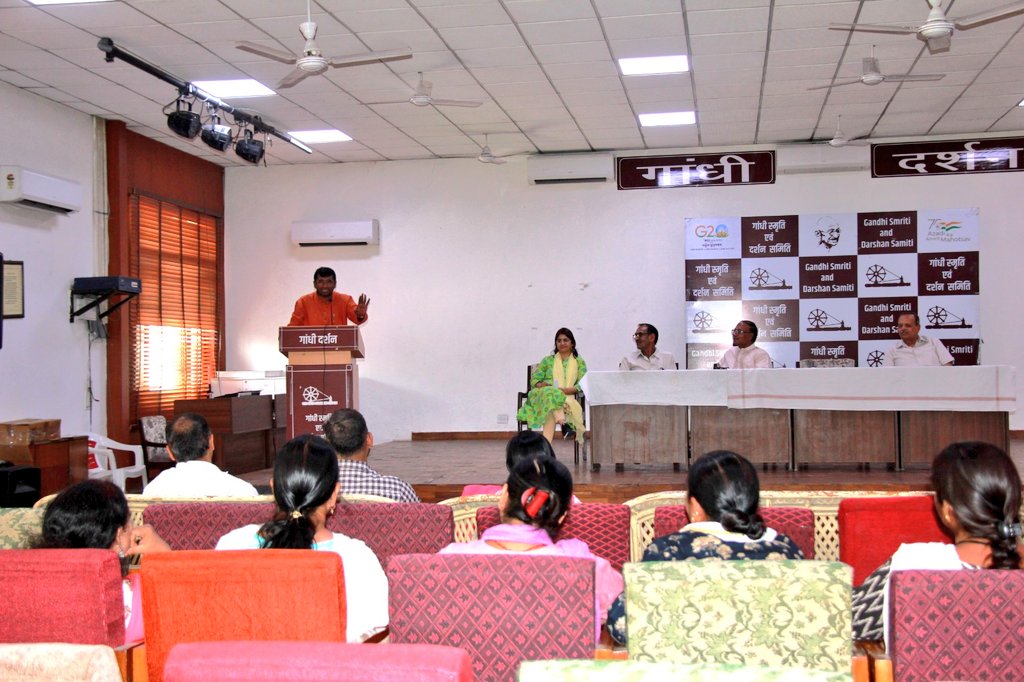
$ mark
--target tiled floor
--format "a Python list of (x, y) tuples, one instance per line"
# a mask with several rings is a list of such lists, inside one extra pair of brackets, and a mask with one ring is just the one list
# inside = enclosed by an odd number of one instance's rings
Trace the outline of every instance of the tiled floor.
[[(448, 441), (395, 441), (377, 445), (371, 453), (370, 464), (381, 473), (398, 476), (412, 484), (424, 501), (432, 502), (458, 496), (464, 485), (474, 483), (503, 483), (506, 477), (503, 440), (452, 440)], [(574, 465), (572, 443), (564, 441), (555, 441), (557, 457), (572, 470), (577, 491), (587, 501), (623, 501), (649, 492), (685, 489), (686, 471), (675, 472), (669, 467), (628, 467), (622, 473), (605, 466), (600, 472), (592, 472), (588, 462)], [(762, 489), (789, 490), (832, 489), (928, 490), (928, 470), (888, 471), (882, 466), (859, 472), (851, 467), (820, 467), (805, 471), (760, 471)], [(1011, 454), (1019, 469), (1024, 471), (1024, 438), (1011, 440)], [(271, 470), (263, 470), (241, 476), (259, 486), (268, 486)]]

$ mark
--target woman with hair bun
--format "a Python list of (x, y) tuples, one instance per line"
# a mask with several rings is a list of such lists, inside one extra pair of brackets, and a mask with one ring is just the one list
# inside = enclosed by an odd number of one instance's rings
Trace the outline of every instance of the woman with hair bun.
[[(759, 513), (759, 481), (755, 468), (747, 459), (731, 451), (719, 450), (707, 453), (696, 460), (689, 468), (687, 488), (687, 511), (690, 522), (679, 531), (656, 539), (645, 549), (642, 561), (675, 561), (705, 559), (734, 560), (771, 560), (804, 559), (803, 553), (790, 538), (767, 527)], [(610, 635), (619, 643), (626, 643), (625, 610), (625, 597), (623, 593), (612, 606), (608, 618)]]
[(341, 556), (345, 582), (347, 621), (347, 641), (359, 643), (388, 625), (388, 583), (377, 557), (363, 542), (329, 530), (326, 526), (327, 520), (334, 513), (340, 488), (337, 459), (333, 448), (321, 438), (311, 435), (301, 435), (287, 442), (277, 454), (271, 484), (276, 507), (275, 515), (263, 525), (253, 524), (236, 529), (222, 536), (215, 547), (219, 550), (242, 549), (309, 549), (335, 552)]
[(944, 570), (977, 569), (1021, 569), (1022, 542), (1021, 505), (1021, 479), (1015, 465), (1003, 450), (989, 443), (973, 441), (952, 443), (933, 459), (931, 476), (936, 516), (953, 541), (953, 545), (935, 542), (902, 544), (888, 561), (877, 569), (853, 590), (854, 638), (862, 640), (888, 639), (888, 584), (891, 571), (921, 569)]
[(571, 474), (566, 467), (552, 457), (540, 456), (519, 461), (512, 468), (499, 500), (501, 523), (484, 531), (479, 540), (463, 543), (454, 543), (442, 549), (440, 554), (501, 554), (510, 553), (563, 556), (591, 559), (595, 561), (595, 607), (597, 630), (596, 635), (600, 635), (600, 625), (609, 605), (623, 589), (623, 578), (606, 559), (592, 554), (586, 543), (578, 539), (554, 540), (571, 504), (573, 485)]

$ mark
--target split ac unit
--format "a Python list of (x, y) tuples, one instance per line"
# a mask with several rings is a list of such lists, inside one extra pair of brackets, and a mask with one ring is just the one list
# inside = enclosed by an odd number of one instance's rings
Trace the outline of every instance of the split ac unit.
[(527, 169), (529, 181), (534, 184), (546, 184), (588, 182), (605, 182), (613, 175), (614, 169), (612, 153), (578, 153), (576, 154), (549, 154), (532, 155), (527, 158)]
[(293, 244), (304, 247), (313, 246), (366, 245), (379, 243), (379, 222), (376, 218), (367, 220), (310, 222), (298, 221), (291, 223), (291, 237)]
[(776, 159), (776, 169), (778, 175), (797, 174), (814, 174), (863, 171), (870, 168), (869, 150), (868, 146), (852, 146), (834, 147), (824, 143), (820, 144), (781, 145), (777, 148)]
[(80, 209), (82, 202), (82, 186), (76, 182), (43, 174), (17, 166), (0, 166), (0, 202), (11, 203), (65, 215)]

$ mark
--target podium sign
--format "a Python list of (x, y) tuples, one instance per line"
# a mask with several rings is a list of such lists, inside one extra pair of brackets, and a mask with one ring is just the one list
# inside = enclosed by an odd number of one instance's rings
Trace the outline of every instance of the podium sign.
[(279, 350), (290, 359), (286, 371), (286, 388), (288, 396), (287, 439), (307, 433), (322, 435), (323, 424), (332, 412), (344, 408), (357, 408), (357, 370), (352, 358), (364, 358), (364, 349), (358, 326), (283, 327), (279, 328)]
[(347, 407), (356, 408), (358, 403), (356, 392), (356, 366), (351, 364), (340, 365), (287, 365), (286, 370), (286, 384), (289, 397), (289, 411), (287, 421), (287, 434), (289, 439), (307, 433), (323, 435), (323, 424), (334, 411)]

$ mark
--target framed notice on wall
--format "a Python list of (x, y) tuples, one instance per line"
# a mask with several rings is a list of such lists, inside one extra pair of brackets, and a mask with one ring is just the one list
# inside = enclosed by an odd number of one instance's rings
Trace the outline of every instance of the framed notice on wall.
[(23, 261), (3, 261), (2, 274), (2, 288), (3, 318), (24, 318), (24, 265)]

